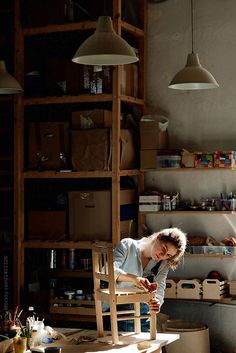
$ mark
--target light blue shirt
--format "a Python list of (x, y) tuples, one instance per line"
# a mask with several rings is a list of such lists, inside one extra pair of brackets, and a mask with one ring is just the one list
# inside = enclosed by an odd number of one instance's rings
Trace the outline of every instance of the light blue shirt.
[[(151, 259), (144, 269), (143, 269), (141, 257), (140, 247), (142, 239), (138, 240), (133, 239), (129, 238), (126, 238), (121, 240), (120, 244), (115, 248), (114, 253), (114, 263), (115, 279), (116, 281), (119, 275), (127, 273), (142, 277), (147, 277), (153, 274), (151, 270), (157, 263), (157, 261)], [(157, 297), (162, 305), (164, 301), (164, 294), (166, 286), (166, 278), (168, 273), (169, 267), (166, 261), (161, 261), (160, 267), (158, 269), (157, 273), (154, 277), (154, 280), (157, 284)], [(133, 286), (133, 283), (129, 282), (117, 282), (116, 287), (124, 287)]]

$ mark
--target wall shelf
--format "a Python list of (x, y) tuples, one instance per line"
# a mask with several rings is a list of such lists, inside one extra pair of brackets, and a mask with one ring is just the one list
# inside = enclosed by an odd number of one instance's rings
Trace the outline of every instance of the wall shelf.
[(93, 242), (91, 241), (76, 241), (78, 242), (70, 241), (64, 241), (36, 240), (29, 240), (23, 242), (22, 245), (23, 248), (28, 249), (32, 248), (36, 249), (40, 248), (45, 249), (91, 249), (92, 247)]

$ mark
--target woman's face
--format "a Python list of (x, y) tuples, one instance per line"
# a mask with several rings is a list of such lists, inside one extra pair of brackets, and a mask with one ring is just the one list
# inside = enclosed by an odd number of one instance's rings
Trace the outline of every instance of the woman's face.
[(171, 258), (177, 254), (177, 249), (175, 245), (171, 242), (169, 242), (163, 241), (158, 238), (157, 238), (153, 240), (153, 241), (151, 253), (151, 258), (154, 260), (165, 260)]

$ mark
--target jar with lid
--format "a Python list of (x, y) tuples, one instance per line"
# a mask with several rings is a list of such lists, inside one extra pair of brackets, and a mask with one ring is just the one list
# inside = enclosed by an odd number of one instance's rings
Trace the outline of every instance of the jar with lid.
[[(75, 299), (78, 300), (84, 300), (85, 298), (85, 296), (82, 289), (77, 289), (75, 295)], [(81, 304), (77, 304), (77, 306), (81, 306)]]

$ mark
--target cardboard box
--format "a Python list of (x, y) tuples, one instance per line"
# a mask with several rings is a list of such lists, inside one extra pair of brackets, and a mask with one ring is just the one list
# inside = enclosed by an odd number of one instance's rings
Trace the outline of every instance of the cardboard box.
[(53, 170), (68, 169), (69, 161), (69, 124), (66, 122), (33, 122), (29, 124), (29, 140), (28, 153), (29, 157), (28, 163), (29, 169), (38, 170)]
[(236, 167), (236, 151), (219, 151), (214, 153), (214, 167), (217, 168), (224, 168), (235, 169)]
[(112, 111), (103, 109), (94, 109), (90, 110), (72, 111), (72, 128), (75, 129), (96, 128), (111, 128), (112, 126)]
[[(111, 241), (112, 224), (111, 217), (111, 190), (89, 190), (87, 191), (75, 191), (69, 192), (69, 219), (70, 239), (75, 241), (80, 240), (100, 240)], [(127, 205), (130, 210), (130, 204), (136, 205), (134, 203), (136, 199), (136, 189), (127, 189), (121, 190), (120, 199), (122, 209), (124, 206), (123, 214), (127, 209)], [(127, 217), (123, 217), (121, 224), (121, 232), (123, 237), (128, 236), (128, 234), (133, 234), (132, 224), (134, 219), (128, 219), (128, 213)]]
[(213, 152), (195, 152), (195, 168), (213, 168), (214, 166), (214, 161)]
[[(71, 134), (72, 150), (72, 164), (74, 169), (79, 171), (84, 170), (107, 170), (112, 168), (112, 151), (111, 130), (107, 129), (84, 129), (82, 130), (73, 130)], [(132, 130), (125, 129), (121, 129), (120, 134), (120, 139), (121, 143), (120, 148), (120, 169), (133, 169), (138, 166), (134, 135), (133, 136)]]
[(55, 211), (29, 211), (28, 216), (28, 239), (51, 240), (62, 240), (66, 238), (66, 210), (57, 210)]
[(152, 149), (148, 150), (141, 150), (140, 153), (140, 168), (143, 169), (156, 169), (157, 167), (157, 150), (155, 149), (151, 150)]
[(129, 169), (133, 169), (137, 168), (138, 164), (137, 157), (137, 152), (135, 144), (135, 140), (133, 131), (128, 129), (121, 129), (120, 132), (120, 138), (121, 142), (120, 149), (120, 169), (122, 170)]
[(168, 149), (168, 131), (160, 131), (159, 127), (159, 123), (155, 121), (140, 121), (140, 138), (141, 150), (145, 150), (164, 149)]
[(109, 143), (109, 129), (86, 129), (84, 130), (73, 130), (71, 133), (72, 155), (72, 164), (74, 169), (78, 171), (101, 170), (108, 170), (108, 161), (110, 148)]

